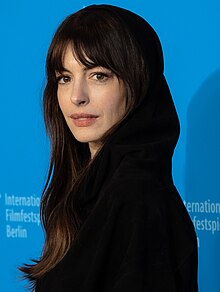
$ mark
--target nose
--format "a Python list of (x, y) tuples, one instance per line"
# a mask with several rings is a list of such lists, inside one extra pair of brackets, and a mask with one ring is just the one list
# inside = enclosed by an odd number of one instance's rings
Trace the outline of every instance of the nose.
[(84, 106), (88, 104), (89, 102), (89, 98), (88, 89), (85, 81), (83, 80), (76, 80), (73, 82), (71, 96), (70, 98), (72, 103), (77, 106)]

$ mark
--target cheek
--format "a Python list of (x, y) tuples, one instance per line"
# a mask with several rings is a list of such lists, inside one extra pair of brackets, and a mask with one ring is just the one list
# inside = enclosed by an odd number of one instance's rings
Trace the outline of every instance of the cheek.
[(116, 117), (121, 118), (125, 113), (126, 104), (126, 100), (124, 92), (122, 92), (122, 93), (118, 95), (116, 99), (114, 101), (112, 105), (113, 111), (114, 112)]
[(62, 103), (60, 99), (58, 97), (58, 104), (61, 110), (62, 112), (63, 110), (62, 111), (63, 108)]
[(64, 115), (64, 113), (67, 107), (67, 105), (64, 97), (59, 94), (59, 93), (58, 91), (57, 96), (58, 104), (60, 108), (60, 109)]
[(106, 115), (107, 113), (106, 119), (107, 117), (107, 122), (108, 122), (110, 126), (112, 126), (116, 123), (124, 116), (125, 112), (125, 103), (124, 98), (118, 98), (113, 100), (112, 99), (111, 103), (107, 104), (104, 105), (107, 110)]

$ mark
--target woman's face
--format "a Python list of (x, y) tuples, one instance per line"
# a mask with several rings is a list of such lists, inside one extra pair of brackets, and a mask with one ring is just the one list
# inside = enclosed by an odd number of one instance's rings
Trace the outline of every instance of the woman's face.
[(100, 146), (100, 140), (107, 131), (122, 118), (125, 113), (125, 87), (122, 81), (121, 81), (108, 69), (101, 67), (88, 68), (75, 59), (72, 52), (72, 48), (69, 46), (66, 51), (63, 64), (65, 69), (64, 72), (57, 73), (58, 87), (58, 93), (57, 91), (59, 105), (69, 128), (76, 139), (81, 142), (89, 143), (90, 150), (92, 155), (93, 156)]

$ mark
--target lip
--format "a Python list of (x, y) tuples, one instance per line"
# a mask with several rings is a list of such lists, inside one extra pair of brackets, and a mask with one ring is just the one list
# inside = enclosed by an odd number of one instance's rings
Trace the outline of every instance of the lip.
[(75, 126), (80, 127), (86, 127), (90, 126), (95, 123), (97, 118), (99, 117), (96, 115), (85, 113), (75, 113), (70, 116), (70, 117), (75, 125)]

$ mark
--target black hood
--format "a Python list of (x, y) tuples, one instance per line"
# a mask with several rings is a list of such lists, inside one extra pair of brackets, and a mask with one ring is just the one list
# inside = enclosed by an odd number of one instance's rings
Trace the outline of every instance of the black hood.
[(106, 10), (116, 14), (126, 24), (141, 50), (148, 66), (149, 84), (148, 90), (146, 94), (139, 102), (129, 115), (124, 119), (116, 130), (107, 140), (104, 146), (92, 163), (82, 187), (83, 195), (83, 201), (96, 199), (97, 195), (103, 187), (114, 174), (118, 167), (124, 159), (132, 160), (137, 164), (141, 164), (146, 176), (152, 171), (157, 181), (161, 181), (161, 185), (172, 184), (171, 164), (172, 157), (179, 135), (179, 121), (177, 115), (169, 89), (163, 73), (164, 69), (163, 54), (160, 42), (157, 35), (151, 26), (141, 17), (127, 10), (117, 7), (109, 5), (93, 5), (85, 8), (87, 10)]

